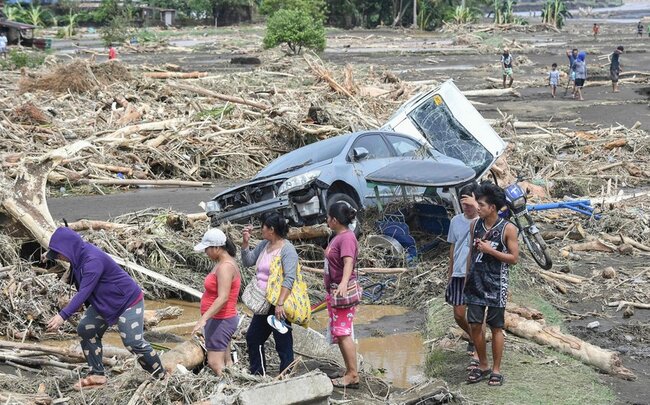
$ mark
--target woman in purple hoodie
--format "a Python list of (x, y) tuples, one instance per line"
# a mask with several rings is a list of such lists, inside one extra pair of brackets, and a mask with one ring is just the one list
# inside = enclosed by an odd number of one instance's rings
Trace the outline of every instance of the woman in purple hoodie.
[(77, 328), (77, 332), (81, 338), (81, 346), (85, 357), (91, 369), (87, 377), (82, 379), (75, 385), (75, 389), (94, 387), (106, 384), (107, 380), (102, 360), (102, 338), (108, 327), (116, 323), (123, 343), (130, 352), (138, 356), (138, 361), (145, 370), (158, 378), (166, 375), (160, 357), (143, 337), (144, 317), (144, 298), (142, 290), (130, 276), (107, 254), (97, 247), (84, 241), (79, 234), (68, 228), (61, 227), (57, 229), (51, 237), (47, 257), (71, 263), (71, 280), (77, 288), (77, 292), (67, 306), (63, 309), (48, 322), (48, 329), (54, 331), (61, 327), (65, 321), (85, 304), (86, 310)]

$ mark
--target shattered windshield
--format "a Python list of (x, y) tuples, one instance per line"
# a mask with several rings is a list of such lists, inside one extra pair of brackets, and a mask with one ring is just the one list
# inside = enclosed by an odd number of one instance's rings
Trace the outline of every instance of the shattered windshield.
[(493, 158), (492, 154), (455, 119), (440, 97), (436, 95), (419, 106), (408, 115), (415, 125), (426, 137), (435, 149), (445, 155), (462, 161), (478, 173), (483, 173), (491, 163)]

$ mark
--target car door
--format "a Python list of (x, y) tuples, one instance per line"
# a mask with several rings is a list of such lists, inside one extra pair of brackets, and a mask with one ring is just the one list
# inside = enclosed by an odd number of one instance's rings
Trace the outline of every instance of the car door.
[(488, 123), (450, 80), (438, 87), (426, 93), (418, 95), (403, 105), (389, 120), (382, 129), (403, 133), (418, 139), (428, 141), (434, 149), (445, 155), (462, 161), (468, 166), (475, 170), (478, 178), (482, 177), (490, 168), (505, 149), (505, 143)]
[[(365, 206), (371, 205), (375, 205), (376, 196), (374, 190), (366, 186), (365, 176), (387, 165), (400, 159), (395, 153), (391, 147), (380, 133), (369, 133), (360, 135), (352, 144), (348, 153), (348, 160), (351, 164), (354, 171), (357, 183), (357, 190), (363, 190), (363, 194), (361, 197)], [(365, 149), (369, 154), (364, 158), (359, 160), (355, 160), (354, 155), (354, 150)], [(381, 196), (394, 194), (391, 187), (381, 186), (379, 190)]]

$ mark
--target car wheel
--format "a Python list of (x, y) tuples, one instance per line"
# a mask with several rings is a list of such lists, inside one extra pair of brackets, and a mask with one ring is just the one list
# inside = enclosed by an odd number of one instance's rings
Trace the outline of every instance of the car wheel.
[(354, 198), (346, 194), (342, 193), (335, 193), (328, 196), (327, 203), (327, 211), (329, 211), (330, 206), (337, 202), (341, 202), (346, 204), (357, 211), (357, 215), (354, 221), (350, 225), (350, 227), (354, 232), (357, 237), (361, 234), (361, 213), (359, 207), (359, 205)]

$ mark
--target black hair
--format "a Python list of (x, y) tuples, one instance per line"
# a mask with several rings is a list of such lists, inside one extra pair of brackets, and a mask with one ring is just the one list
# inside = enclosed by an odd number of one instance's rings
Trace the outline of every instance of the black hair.
[(620, 45), (622, 46), (618, 46), (617, 49), (621, 51), (624, 51), (624, 46)]
[(557, 63), (553, 63), (551, 66), (554, 68), (558, 67), (557, 66)]
[(497, 211), (501, 210), (506, 204), (506, 199), (504, 190), (498, 186), (491, 182), (483, 182), (480, 186), (477, 195), (477, 200), (481, 198), (485, 199), (486, 202), (491, 205), (495, 205)]
[(573, 47), (572, 52), (575, 51), (575, 52), (579, 51), (578, 48), (574, 48)]
[(288, 232), (288, 228), (287, 220), (283, 216), (276, 212), (272, 212), (263, 215), (261, 219), (263, 225), (264, 225), (268, 228), (272, 228), (276, 234), (282, 238), (286, 238)]
[(233, 241), (232, 240), (227, 234), (226, 237), (226, 241), (224, 246), (223, 247), (231, 257), (236, 257), (237, 255), (237, 248)]
[(476, 182), (472, 182), (462, 187), (459, 192), (459, 196), (467, 195), (468, 196), (472, 196), (472, 194), (476, 194), (478, 192), (479, 186)]
[(336, 219), (340, 223), (345, 226), (350, 225), (355, 218), (357, 211), (344, 202), (336, 202), (329, 207), (328, 214), (329, 216)]

